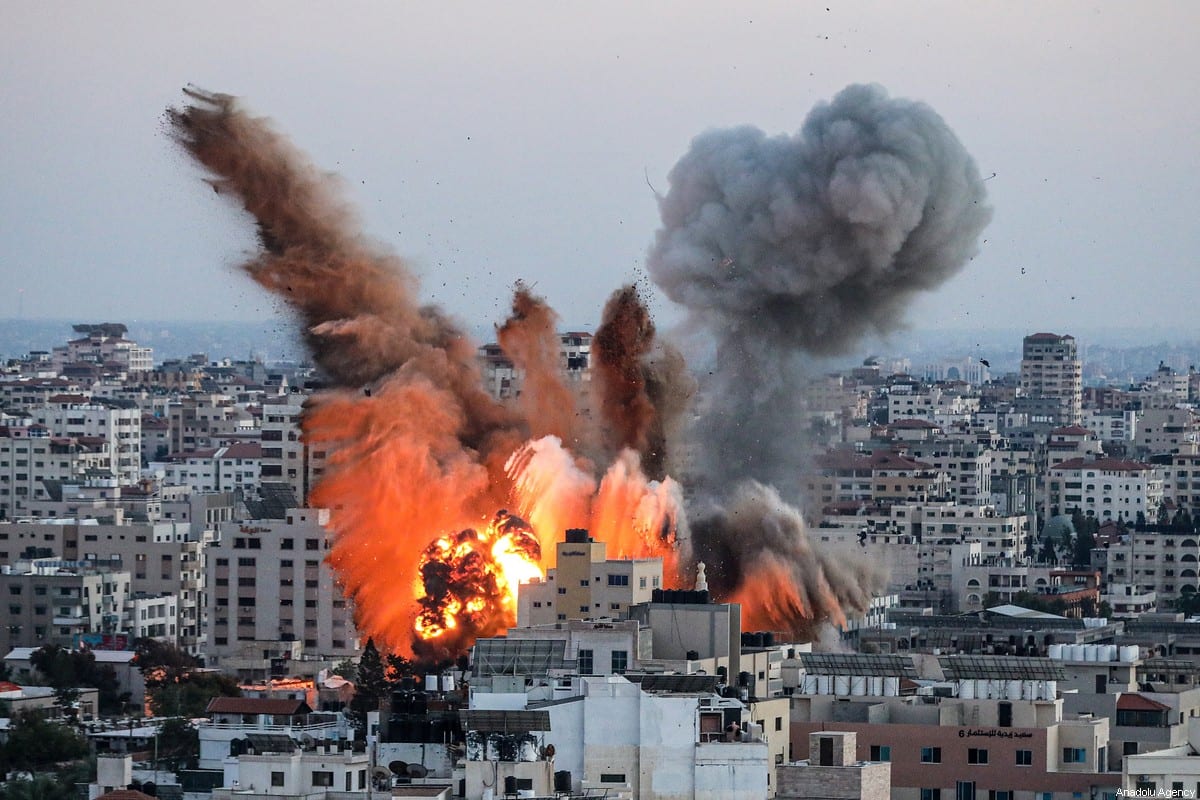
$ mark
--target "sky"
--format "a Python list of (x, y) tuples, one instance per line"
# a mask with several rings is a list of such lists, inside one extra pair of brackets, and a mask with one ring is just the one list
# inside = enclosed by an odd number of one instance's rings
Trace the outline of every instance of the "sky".
[[(369, 235), (406, 258), (421, 279), (423, 295), (477, 329), (502, 320), (514, 282), (523, 279), (559, 311), (564, 327), (594, 327), (606, 297), (621, 284), (645, 278), (643, 263), (659, 221), (655, 196), (693, 137), (707, 129), (752, 124), (771, 134), (796, 132), (812, 107), (851, 83), (876, 82), (895, 96), (928, 102), (949, 123), (986, 177), (994, 215), (977, 256), (955, 278), (913, 304), (907, 319), (915, 329), (1054, 329), (1156, 326), (1193, 338), (1199, 333), (1200, 161), (1199, 4), (1192, 2), (785, 2), (401, 3), (225, 2), (0, 2), (0, 318), (103, 320), (258, 320), (283, 312), (235, 268), (256, 247), (247, 218), (202, 182), (202, 174), (167, 137), (162, 118), (187, 84), (240, 96), (253, 112), (269, 118), (321, 167), (339, 176)], [(651, 308), (668, 325), (682, 317), (659, 292), (650, 291)]]

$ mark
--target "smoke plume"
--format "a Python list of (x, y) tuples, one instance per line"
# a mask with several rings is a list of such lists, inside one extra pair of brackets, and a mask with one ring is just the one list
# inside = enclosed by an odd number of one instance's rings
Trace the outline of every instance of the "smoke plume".
[(539, 557), (548, 557), (565, 528), (590, 527), (616, 557), (662, 557), (668, 587), (688, 582), (676, 569), (704, 559), (718, 598), (741, 602), (750, 624), (809, 635), (816, 626), (864, 609), (879, 581), (875, 568), (830, 557), (809, 546), (794, 498), (799, 447), (795, 434), (802, 356), (842, 351), (866, 331), (893, 329), (912, 294), (935, 286), (963, 265), (988, 217), (976, 168), (943, 122), (924, 105), (890, 99), (877, 87), (852, 87), (813, 111), (798, 136), (769, 138), (749, 128), (704, 134), (671, 172), (671, 188), (660, 201), (663, 224), (648, 258), (653, 278), (716, 341), (718, 364), (702, 391), (687, 467), (696, 475), (689, 528), (682, 487), (666, 474), (678, 464), (678, 431), (696, 387), (679, 353), (658, 340), (642, 299), (628, 286), (610, 299), (595, 340), (596, 417), (589, 417), (561, 370), (555, 313), (520, 285), (508, 320), (497, 330), (501, 348), (526, 381), (520, 398), (500, 403), (485, 391), (475, 347), (440, 310), (419, 304), (417, 281), (401, 259), (363, 236), (333, 177), (319, 171), (264, 119), (252, 117), (229, 96), (188, 90), (188, 104), (167, 114), (171, 134), (210, 174), (214, 190), (237, 200), (256, 222), (263, 250), (241, 266), (249, 276), (287, 302), (303, 324), (305, 341), (331, 385), (308, 400), (301, 419), (305, 441), (330, 455), (309, 502), (330, 509), (331, 564), (354, 605), (358, 630), (391, 650), (447, 659), (467, 648), (476, 634), (497, 632), (513, 622), (512, 586)]
[(956, 272), (974, 255), (978, 235), (990, 219), (984, 184), (972, 159), (942, 119), (924, 104), (891, 98), (878, 86), (851, 86), (813, 110), (797, 134), (771, 137), (750, 126), (701, 134), (669, 174), (670, 189), (660, 200), (662, 224), (648, 256), (649, 273), (670, 298), (687, 308), (690, 325), (715, 341), (716, 369), (701, 389), (700, 413), (692, 429), (695, 458), (690, 476), (701, 514), (691, 511), (695, 558), (717, 558), (721, 589), (736, 595), (757, 575), (760, 585), (778, 586), (773, 573), (795, 576), (797, 596), (777, 595), (768, 619), (838, 619), (842, 608), (861, 610), (876, 579), (870, 569), (848, 572), (809, 553), (802, 517), (783, 501), (797, 501), (804, 450), (802, 439), (804, 364), (814, 356), (844, 352), (869, 332), (899, 328), (907, 304), (917, 292), (934, 288)]

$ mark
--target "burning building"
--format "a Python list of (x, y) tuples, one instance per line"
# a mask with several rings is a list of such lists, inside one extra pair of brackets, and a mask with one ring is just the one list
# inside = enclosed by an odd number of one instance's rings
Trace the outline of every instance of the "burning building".
[[(519, 581), (540, 574), (564, 530), (590, 528), (621, 558), (661, 558), (666, 586), (682, 586), (693, 562), (703, 559), (716, 597), (741, 602), (751, 625), (803, 635), (866, 606), (882, 578), (876, 566), (828, 558), (808, 544), (794, 473), (804, 446), (790, 434), (803, 355), (844, 351), (865, 331), (895, 329), (909, 296), (934, 287), (966, 262), (989, 215), (976, 166), (939, 116), (921, 104), (889, 98), (879, 87), (854, 86), (814, 110), (798, 134), (770, 138), (751, 128), (705, 133), (670, 173), (670, 190), (659, 199), (663, 223), (648, 257), (650, 275), (717, 344), (718, 364), (698, 386), (679, 353), (658, 335), (637, 287), (623, 287), (608, 300), (590, 349), (594, 416), (580, 414), (574, 388), (560, 369), (557, 317), (547, 304), (520, 284), (496, 338), (503, 355), (523, 377), (525, 391), (503, 403), (485, 391), (473, 344), (444, 312), (419, 302), (417, 281), (402, 259), (365, 238), (333, 184), (265, 120), (248, 114), (233, 97), (188, 89), (186, 104), (167, 113), (172, 136), (207, 172), (213, 189), (238, 201), (257, 223), (262, 250), (242, 266), (251, 278), (286, 301), (301, 322), (306, 343), (329, 382), (303, 409), (303, 436), (329, 453), (327, 468), (309, 501), (329, 509), (334, 543), (328, 559), (355, 605), (359, 629), (390, 648), (435, 661), (459, 655), (474, 639), (512, 624)], [(694, 442), (689, 501), (670, 473), (684, 440)], [(683, 423), (697, 388), (705, 395), (705, 411), (691, 427)]]

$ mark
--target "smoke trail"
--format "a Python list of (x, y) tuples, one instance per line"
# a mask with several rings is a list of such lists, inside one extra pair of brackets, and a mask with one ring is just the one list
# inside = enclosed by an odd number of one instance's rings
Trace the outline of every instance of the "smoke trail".
[(395, 650), (408, 650), (412, 645), (416, 557), (437, 535), (477, 525), (505, 505), (508, 487), (504, 461), (527, 436), (521, 416), (497, 403), (485, 392), (471, 343), (439, 310), (417, 305), (415, 279), (400, 259), (367, 242), (333, 183), (264, 120), (247, 115), (230, 96), (189, 91), (190, 104), (166, 114), (175, 140), (214, 175), (212, 186), (237, 198), (257, 222), (265, 251), (242, 266), (252, 278), (287, 301), (304, 322), (306, 342), (321, 368), (339, 389), (318, 393), (308, 401), (301, 425), (308, 443), (330, 451), (328, 471), (312, 492), (311, 502), (329, 508), (334, 540), (329, 559), (355, 606), (359, 629)]
[(522, 284), (518, 283), (514, 296), (510, 317), (497, 330), (498, 343), (517, 369), (523, 373), (522, 389), (517, 404), (524, 418), (528, 420), (532, 437), (555, 436), (578, 452), (585, 436), (584, 421), (578, 414), (575, 394), (565, 381), (559, 356), (560, 342), (556, 326), (559, 317), (542, 299), (536, 297)]
[(638, 452), (642, 469), (649, 478), (660, 481), (666, 476), (669, 457), (668, 442), (694, 390), (694, 382), (688, 374), (682, 356), (675, 350), (657, 339), (654, 323), (635, 286), (627, 285), (613, 293), (605, 305), (601, 323), (592, 341), (593, 385), (598, 388), (600, 414), (606, 424), (603, 429), (607, 457), (628, 447)]
[(690, 327), (709, 334), (717, 346), (715, 375), (701, 387), (703, 401), (692, 431), (698, 512), (691, 508), (693, 557), (707, 561), (718, 593), (746, 600), (750, 617), (792, 631), (826, 620), (838, 622), (843, 609), (862, 610), (878, 582), (871, 568), (825, 558), (808, 546), (800, 513), (784, 501), (797, 499), (804, 447), (799, 435), (805, 359), (845, 351), (868, 332), (897, 329), (908, 301), (919, 291), (932, 289), (959, 270), (975, 252), (977, 237), (990, 218), (984, 186), (973, 161), (941, 118), (924, 104), (890, 98), (879, 86), (851, 86), (811, 112), (797, 135), (770, 137), (750, 127), (704, 133), (670, 172), (670, 190), (659, 200), (662, 224), (647, 258), (650, 275), (669, 297), (688, 309)]

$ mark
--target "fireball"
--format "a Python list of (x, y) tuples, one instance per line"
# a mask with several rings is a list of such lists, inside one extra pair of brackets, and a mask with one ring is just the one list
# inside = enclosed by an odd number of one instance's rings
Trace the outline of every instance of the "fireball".
[(414, 632), (420, 641), (447, 652), (455, 651), (457, 643), (498, 633), (515, 623), (518, 584), (544, 576), (540, 566), (541, 548), (529, 524), (501, 509), (484, 530), (467, 529), (437, 538), (425, 549), (419, 561), (416, 594), (420, 610), (414, 623)]

